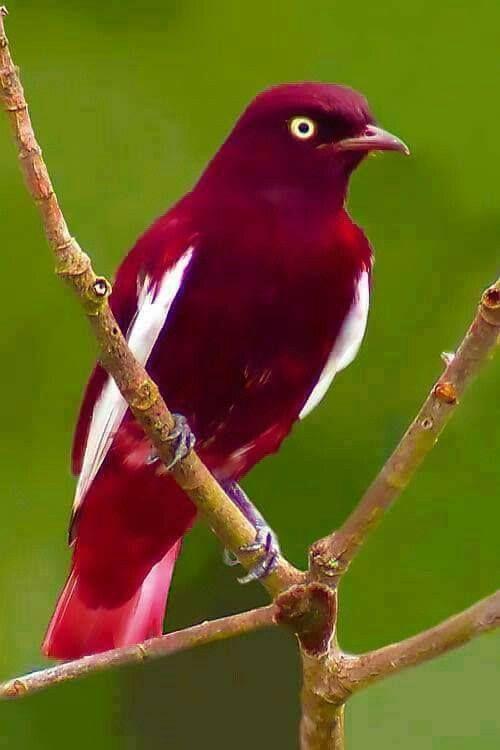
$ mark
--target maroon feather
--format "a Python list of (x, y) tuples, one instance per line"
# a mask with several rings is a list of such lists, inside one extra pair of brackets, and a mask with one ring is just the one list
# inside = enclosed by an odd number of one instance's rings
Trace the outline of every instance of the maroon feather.
[[(249, 106), (192, 191), (158, 221), (139, 240), (118, 271), (110, 302), (122, 329), (126, 331), (136, 313), (137, 291), (147, 276), (158, 284), (189, 246), (195, 248), (185, 276), (146, 366), (172, 411), (185, 414), (198, 440), (198, 453), (218, 479), (239, 479), (264, 457), (280, 447), (318, 380), (353, 302), (359, 274), (372, 268), (369, 242), (344, 211), (349, 175), (365, 154), (355, 150), (336, 152), (332, 146), (340, 140), (356, 137), (373, 121), (364, 98), (351, 90), (327, 84), (292, 84), (265, 91)], [(128, 411), (84, 500), (74, 528), (73, 570), (48, 632), (43, 648), (48, 655), (67, 658), (133, 642), (161, 632), (161, 616), (180, 540), (195, 518), (195, 507), (158, 464), (147, 462), (152, 447)], [(88, 384), (75, 436), (72, 465), (77, 474), (81, 468), (92, 412), (107, 377), (98, 366)], [(318, 129), (310, 143), (301, 142), (290, 135), (289, 122), (295, 115), (312, 118)]]

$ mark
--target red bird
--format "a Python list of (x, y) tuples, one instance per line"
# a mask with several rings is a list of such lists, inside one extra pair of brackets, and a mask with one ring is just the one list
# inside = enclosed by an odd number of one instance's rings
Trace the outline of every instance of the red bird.
[[(353, 361), (363, 337), (368, 311), (372, 253), (368, 240), (344, 209), (350, 175), (370, 150), (409, 151), (400, 140), (376, 126), (365, 99), (352, 89), (330, 84), (298, 83), (277, 86), (262, 93), (250, 104), (193, 189), (143, 235), (118, 269), (110, 304), (135, 356), (146, 366), (172, 410), (177, 413), (176, 450), (178, 458), (190, 450), (196, 435), (197, 453), (256, 527), (256, 545), (263, 546), (264, 560), (243, 581), (265, 576), (272, 568), (278, 549), (275, 537), (237, 483), (261, 458), (276, 451), (297, 420), (306, 416), (322, 399), (337, 372)], [(72, 568), (42, 645), (47, 656), (68, 659), (138, 642), (161, 633), (169, 585), (183, 537), (195, 520), (195, 507), (162, 465), (110, 377), (98, 364), (88, 383), (74, 439), (73, 470), (79, 476), (69, 538), (73, 546)]]

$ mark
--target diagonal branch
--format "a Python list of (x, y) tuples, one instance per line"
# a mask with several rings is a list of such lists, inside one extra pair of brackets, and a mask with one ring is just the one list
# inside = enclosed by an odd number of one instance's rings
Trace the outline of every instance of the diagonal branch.
[(347, 657), (344, 668), (351, 691), (356, 691), (402, 670), (428, 661), (465, 644), (477, 636), (500, 627), (500, 590), (476, 603), (466, 610), (449, 618), (437, 626), (397, 643), (352, 658)]
[[(161, 459), (167, 466), (172, 459), (172, 441), (167, 440), (173, 425), (173, 418), (159, 392), (158, 388), (132, 354), (108, 304), (111, 286), (106, 279), (96, 276), (89, 258), (70, 234), (52, 185), (48, 171), (34, 133), (22, 85), (10, 53), (4, 26), (5, 8), (0, 8), (0, 101), (5, 108), (18, 149), (21, 167), (29, 191), (39, 210), (48, 241), (55, 257), (57, 274), (72, 288), (83, 307), (99, 346), (101, 363), (113, 378), (136, 418), (155, 447)], [(172, 469), (172, 475), (188, 495), (224, 546), (233, 552), (247, 569), (259, 560), (260, 552), (242, 553), (239, 549), (255, 541), (255, 530), (229, 498), (195, 453), (191, 453)], [(302, 574), (281, 557), (273, 572), (262, 581), (272, 596), (302, 579)]]
[(12, 679), (0, 685), (0, 699), (17, 698), (63, 682), (69, 681), (114, 667), (137, 663), (166, 656), (209, 643), (245, 634), (257, 630), (273, 626), (275, 622), (276, 607), (272, 604), (265, 607), (199, 624), (189, 628), (154, 638), (137, 645), (112, 650), (78, 659)]
[(452, 415), (464, 391), (493, 352), (500, 332), (500, 279), (482, 295), (476, 316), (454, 356), (445, 357), (447, 364), (443, 373), (434, 386), (420, 410), (395, 450), (367, 490), (357, 506), (339, 529), (313, 545), (311, 549), (311, 567), (316, 577), (335, 586), (368, 536), (379, 524), (384, 514), (402, 492), (435, 444)]

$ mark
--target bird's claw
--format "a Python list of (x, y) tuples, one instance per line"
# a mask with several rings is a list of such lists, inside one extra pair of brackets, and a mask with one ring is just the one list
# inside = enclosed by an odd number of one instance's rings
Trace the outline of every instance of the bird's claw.
[(223, 561), (225, 565), (229, 567), (233, 567), (239, 564), (238, 557), (228, 549), (223, 549)]
[(192, 432), (186, 419), (182, 414), (172, 414), (174, 421), (174, 426), (166, 440), (174, 442), (174, 452), (172, 460), (165, 468), (170, 471), (176, 464), (187, 456), (195, 446), (196, 440), (194, 433)]
[[(237, 579), (240, 584), (247, 584), (253, 581), (262, 579), (271, 573), (276, 566), (280, 552), (279, 544), (276, 536), (270, 527), (266, 525), (259, 525), (256, 529), (256, 536), (255, 541), (250, 544), (240, 548), (241, 553), (262, 552), (262, 558), (255, 565), (251, 567), (247, 574)], [(237, 565), (238, 560), (229, 550), (224, 550), (224, 563), (231, 566)]]
[[(174, 443), (174, 451), (172, 459), (165, 467), (166, 470), (171, 470), (180, 461), (186, 457), (195, 446), (196, 440), (194, 433), (192, 432), (186, 419), (183, 415), (177, 414), (172, 414), (174, 421), (174, 426), (166, 440)], [(147, 461), (150, 464), (156, 462), (159, 458), (156, 452), (152, 452)]]

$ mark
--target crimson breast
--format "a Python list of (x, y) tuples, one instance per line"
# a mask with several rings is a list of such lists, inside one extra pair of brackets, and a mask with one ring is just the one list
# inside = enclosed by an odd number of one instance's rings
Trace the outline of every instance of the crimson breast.
[[(362, 233), (344, 215), (339, 217), (325, 242), (295, 248), (292, 243), (284, 245), (271, 236), (269, 243), (256, 241), (251, 232), (236, 246), (225, 238), (221, 241), (200, 238), (150, 360), (149, 369), (172, 408), (187, 417), (198, 439), (198, 449), (202, 457), (219, 477), (239, 477), (265, 455), (277, 449), (320, 381), (350, 310), (355, 306), (359, 282), (363, 275), (367, 278), (370, 266), (370, 250)], [(359, 327), (352, 335), (359, 339)]]
[[(310, 411), (322, 397), (336, 372), (352, 359), (360, 342), (366, 320), (367, 296), (360, 307), (359, 291), (364, 279), (367, 290), (372, 252), (362, 232), (342, 210), (326, 226), (322, 236), (305, 237), (300, 228), (283, 238), (262, 211), (257, 228), (247, 222), (245, 232), (221, 235), (216, 230), (194, 231), (183, 219), (182, 204), (157, 222), (139, 241), (118, 272), (111, 302), (121, 327), (128, 332), (129, 343), (145, 364), (172, 410), (186, 416), (194, 432), (201, 457), (219, 478), (239, 478), (264, 456), (276, 450), (297, 419)], [(116, 391), (112, 403), (103, 404), (103, 393), (115, 388), (98, 368), (90, 382), (75, 440), (75, 470), (80, 471), (89, 427), (99, 444), (89, 438), (85, 452), (104, 457), (119, 427), (128, 452), (132, 444), (142, 443), (141, 433)], [(80, 476), (80, 497), (100, 466), (93, 458), (86, 462)], [(100, 423), (90, 426), (103, 412), (108, 434)], [(146, 447), (134, 450), (133, 455), (147, 456)], [(354, 313), (357, 325), (348, 324)], [(150, 303), (146, 313), (143, 308), (146, 300)]]

